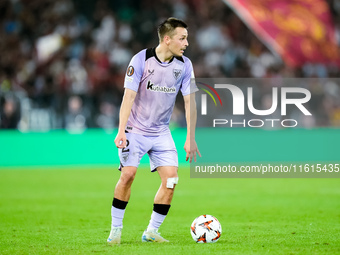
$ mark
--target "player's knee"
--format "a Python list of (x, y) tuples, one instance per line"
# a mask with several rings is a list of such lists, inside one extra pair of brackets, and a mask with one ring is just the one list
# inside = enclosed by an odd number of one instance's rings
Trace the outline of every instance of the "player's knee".
[(169, 192), (173, 192), (173, 191), (175, 187), (178, 183), (178, 177), (176, 174), (174, 177), (170, 177), (166, 179), (166, 181), (165, 185), (167, 189)]
[(123, 174), (122, 172), (120, 179), (121, 183), (127, 185), (132, 183), (135, 177), (135, 172), (124, 172)]

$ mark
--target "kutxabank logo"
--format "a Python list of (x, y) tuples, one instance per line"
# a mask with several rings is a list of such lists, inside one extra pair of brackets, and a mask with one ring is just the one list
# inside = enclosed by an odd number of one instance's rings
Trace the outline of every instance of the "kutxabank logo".
[[(258, 109), (254, 106), (256, 99), (254, 99), (254, 87), (242, 86), (242, 89), (239, 86), (226, 83), (221, 83), (210, 85), (204, 82), (196, 81), (197, 86), (201, 92), (200, 101), (200, 118), (205, 118), (210, 120), (210, 124), (207, 126), (220, 127), (251, 127), (255, 128), (268, 127), (290, 127), (290, 128), (298, 126), (298, 120), (291, 117), (287, 118), (287, 108), (290, 107), (306, 116), (312, 116), (305, 106), (311, 99), (311, 94), (309, 90), (301, 87), (271, 87), (271, 93), (265, 95), (270, 98), (271, 106), (266, 105), (267, 109)], [(221, 118), (222, 115), (236, 117), (235, 119), (231, 118), (229, 119)], [(210, 104), (207, 101), (211, 99), (216, 107), (211, 108)], [(224, 105), (223, 106), (222, 101), (230, 105), (230, 101), (232, 101), (232, 106)], [(231, 94), (232, 100), (227, 99), (226, 95), (230, 97)], [(219, 106), (215, 98), (216, 96), (221, 106)], [(232, 114), (226, 111), (230, 111), (230, 106), (232, 109)], [(253, 118), (249, 119), (249, 116), (256, 116)], [(247, 91), (245, 94), (242, 90)], [(242, 116), (246, 118), (241, 119)], [(206, 96), (209, 95), (210, 99)]]
[(174, 87), (168, 87), (155, 85), (150, 81), (148, 81), (146, 89), (147, 90), (155, 92), (170, 93), (176, 93), (176, 88)]

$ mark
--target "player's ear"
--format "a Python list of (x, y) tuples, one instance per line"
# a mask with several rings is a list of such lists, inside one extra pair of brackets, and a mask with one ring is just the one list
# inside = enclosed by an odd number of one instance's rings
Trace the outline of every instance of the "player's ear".
[(167, 46), (168, 44), (169, 46), (170, 40), (171, 39), (169, 35), (165, 35), (163, 39), (163, 40)]

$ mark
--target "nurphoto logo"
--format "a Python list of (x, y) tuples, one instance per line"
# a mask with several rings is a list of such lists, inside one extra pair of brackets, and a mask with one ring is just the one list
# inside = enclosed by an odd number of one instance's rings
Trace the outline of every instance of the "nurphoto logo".
[[(196, 83), (201, 92), (200, 95), (200, 112), (201, 118), (208, 116), (212, 118), (209, 126), (216, 127), (247, 127), (260, 128), (264, 126), (269, 127), (297, 127), (299, 120), (288, 116), (287, 110), (288, 106), (297, 116), (297, 111), (304, 116), (312, 116), (312, 114), (308, 109), (307, 105), (311, 98), (311, 92), (306, 88), (295, 86), (277, 86), (265, 87), (263, 95), (257, 80), (253, 87), (251, 81), (243, 82), (240, 86), (228, 83), (214, 82), (215, 84), (197, 81)], [(264, 96), (267, 102), (261, 104)], [(211, 104), (207, 103), (210, 101), (214, 102), (215, 107)]]

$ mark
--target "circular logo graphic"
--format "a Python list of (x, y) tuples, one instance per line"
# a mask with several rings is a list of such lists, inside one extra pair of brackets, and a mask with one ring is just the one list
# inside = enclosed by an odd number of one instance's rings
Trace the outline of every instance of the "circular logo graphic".
[(128, 76), (132, 76), (134, 73), (134, 67), (133, 66), (129, 66), (127, 70), (127, 74)]

